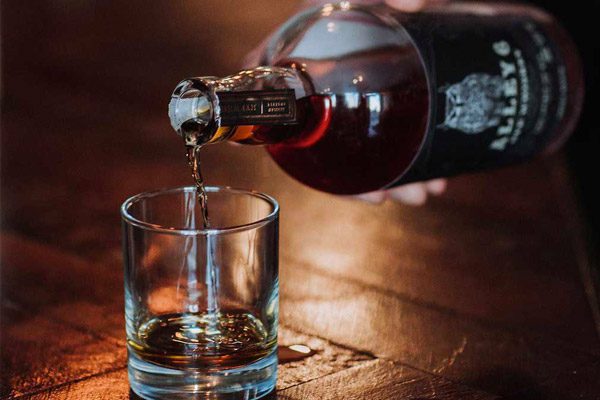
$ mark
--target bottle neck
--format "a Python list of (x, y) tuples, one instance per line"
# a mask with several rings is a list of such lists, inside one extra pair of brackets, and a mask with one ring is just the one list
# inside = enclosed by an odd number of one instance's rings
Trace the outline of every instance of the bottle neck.
[(312, 90), (309, 80), (299, 71), (292, 68), (268, 67), (258, 67), (253, 69), (241, 71), (225, 78), (205, 77), (187, 79), (179, 83), (172, 95), (169, 107), (169, 115), (172, 126), (184, 140), (187, 146), (200, 146), (225, 140), (231, 136), (233, 129), (225, 128), (243, 125), (285, 125), (297, 123), (296, 100), (311, 94)]

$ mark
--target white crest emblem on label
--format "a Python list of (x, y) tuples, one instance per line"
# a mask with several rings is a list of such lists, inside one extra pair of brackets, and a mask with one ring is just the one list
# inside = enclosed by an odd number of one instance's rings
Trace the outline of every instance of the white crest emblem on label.
[(461, 131), (467, 134), (477, 134), (493, 127), (499, 126), (501, 122), (502, 110), (504, 106), (503, 97), (503, 80), (502, 76), (496, 76), (483, 73), (474, 73), (464, 78), (462, 82), (442, 87), (440, 91), (446, 93), (446, 100), (445, 121), (438, 127), (446, 129), (453, 129)]

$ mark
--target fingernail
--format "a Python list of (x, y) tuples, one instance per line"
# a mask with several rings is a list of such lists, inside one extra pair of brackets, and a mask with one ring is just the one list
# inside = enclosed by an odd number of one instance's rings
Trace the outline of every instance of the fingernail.
[(389, 191), (389, 196), (393, 199), (408, 205), (417, 206), (425, 204), (427, 197), (427, 193), (426, 189), (423, 184), (419, 183), (411, 184), (396, 188)]
[(435, 180), (429, 181), (425, 183), (428, 192), (435, 195), (440, 195), (445, 192), (445, 191), (447, 187), (447, 181), (444, 179), (437, 179)]
[(404, 11), (412, 12), (421, 10), (426, 4), (425, 0), (386, 0), (387, 4), (397, 9)]

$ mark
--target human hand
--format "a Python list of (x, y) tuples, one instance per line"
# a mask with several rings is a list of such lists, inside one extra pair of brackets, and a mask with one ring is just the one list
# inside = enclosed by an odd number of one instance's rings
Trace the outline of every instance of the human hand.
[(415, 206), (424, 205), (430, 195), (440, 195), (445, 192), (447, 184), (447, 179), (436, 179), (425, 182), (412, 183), (390, 189), (377, 191), (354, 196), (354, 198), (375, 204), (382, 203), (389, 199), (408, 205)]
[(391, 7), (395, 8), (402, 11), (415, 12), (420, 10), (428, 6), (433, 5), (442, 4), (447, 2), (450, 0), (385, 0), (385, 3)]

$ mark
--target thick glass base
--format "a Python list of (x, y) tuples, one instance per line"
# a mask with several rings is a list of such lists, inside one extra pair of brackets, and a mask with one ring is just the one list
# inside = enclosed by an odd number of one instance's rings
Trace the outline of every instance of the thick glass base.
[(277, 354), (276, 349), (273, 353), (258, 361), (240, 368), (206, 372), (168, 368), (142, 360), (130, 349), (128, 359), (128, 371), (130, 387), (139, 396), (148, 400), (161, 400), (165, 399), (174, 400), (206, 399), (225, 400), (242, 399), (247, 400), (258, 399), (269, 393), (275, 388), (277, 373)]

